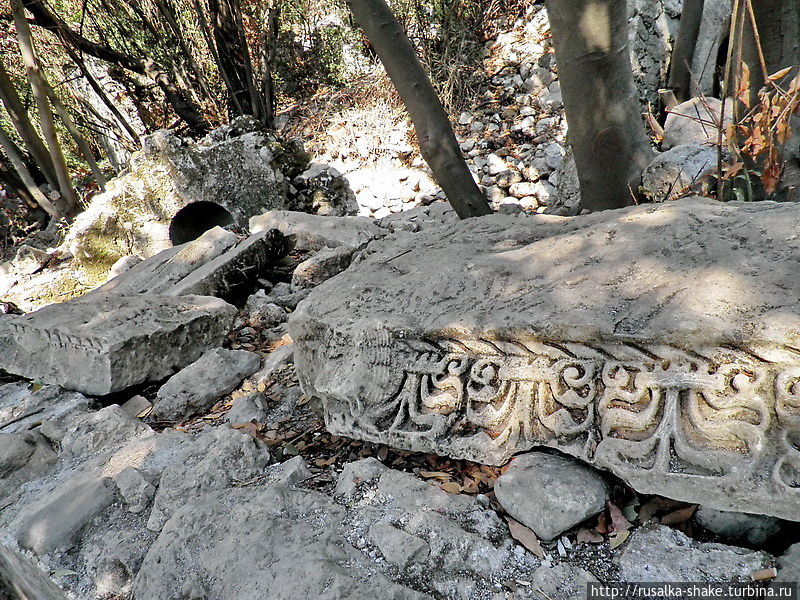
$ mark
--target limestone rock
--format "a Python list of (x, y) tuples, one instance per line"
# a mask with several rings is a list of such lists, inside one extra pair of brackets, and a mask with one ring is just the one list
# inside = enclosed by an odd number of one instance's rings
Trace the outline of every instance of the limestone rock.
[(284, 309), (273, 303), (262, 292), (251, 295), (247, 300), (244, 309), (248, 321), (251, 325), (269, 328), (274, 327), (283, 323), (288, 319), (288, 315)]
[(372, 240), (383, 236), (386, 232), (367, 217), (325, 217), (292, 211), (274, 210), (250, 219), (250, 231), (255, 234), (266, 229), (277, 229), (285, 235), (295, 235), (295, 248), (302, 250), (317, 251), (327, 247), (331, 248), (345, 246), (354, 249), (361, 249)]
[(113, 477), (121, 496), (128, 506), (130, 512), (136, 514), (145, 510), (156, 493), (156, 487), (145, 477), (143, 473), (134, 467), (128, 466)]
[(587, 597), (587, 584), (591, 582), (598, 583), (598, 579), (591, 573), (579, 567), (564, 563), (550, 567), (546, 566), (539, 567), (529, 578), (530, 586), (522, 587), (515, 596), (515, 600), (538, 600), (545, 598), (552, 600), (581, 600)]
[(23, 467), (28, 461), (35, 449), (35, 440), (29, 435), (18, 433), (0, 433), (0, 478), (4, 478), (9, 474)]
[(12, 599), (20, 597), (33, 600), (67, 600), (66, 594), (41, 570), (22, 554), (0, 544), (0, 597)]
[(32, 247), (23, 243), (17, 248), (13, 259), (7, 262), (0, 264), (0, 274), (30, 275), (40, 269), (43, 265), (49, 261), (50, 255), (46, 252), (40, 249)]
[(231, 424), (255, 422), (264, 423), (267, 412), (264, 406), (265, 398), (262, 393), (258, 392), (250, 395), (240, 397), (235, 399), (227, 415), (227, 419)]
[(705, 174), (717, 165), (717, 153), (714, 148), (693, 143), (676, 146), (663, 153), (659, 154), (644, 170), (642, 176), (642, 190), (645, 196), (657, 202), (671, 200), (690, 194), (692, 188), (698, 184)]
[(734, 544), (748, 544), (754, 546), (762, 546), (781, 531), (781, 521), (772, 517), (715, 510), (706, 506), (700, 506), (694, 515), (696, 522), (706, 529), (720, 536), (724, 541)]
[(615, 473), (639, 492), (658, 494), (723, 510), (755, 512), (787, 519), (799, 519), (800, 500), (793, 490), (798, 477), (798, 452), (793, 442), (800, 412), (800, 362), (792, 349), (800, 345), (800, 271), (795, 256), (800, 255), (800, 238), (795, 234), (800, 208), (792, 203), (727, 203), (691, 198), (660, 205), (648, 205), (566, 219), (541, 215), (534, 217), (492, 215), (433, 230), (376, 241), (354, 266), (314, 289), (289, 320), (296, 367), (304, 393), (322, 398), (329, 431), (415, 451), (430, 452), (497, 465), (518, 453), (543, 444)]
[(230, 487), (233, 480), (247, 480), (261, 474), (270, 460), (270, 455), (265, 446), (251, 437), (233, 429), (222, 428), (205, 432), (199, 436), (189, 448), (182, 452), (180, 461), (174, 461), (162, 472), (151, 512), (146, 525), (151, 531), (160, 531), (172, 514), (186, 504), (187, 498), (197, 498), (202, 494)]
[(285, 256), (292, 248), (290, 240), (276, 230), (268, 230), (253, 235), (225, 253), (215, 258), (189, 275), (166, 292), (166, 295), (176, 296), (187, 295), (210, 295), (228, 297), (236, 294), (238, 290), (248, 285), (267, 266)]
[(721, 544), (696, 542), (679, 531), (659, 524), (647, 524), (632, 533), (619, 559), (621, 582), (695, 582), (750, 581), (752, 572), (769, 567), (773, 559), (769, 554)]
[(168, 420), (179, 420), (211, 407), (218, 399), (236, 389), (243, 379), (259, 369), (261, 361), (259, 354), (242, 350), (230, 350), (217, 348), (205, 352), (199, 359), (176, 374), (158, 390), (158, 398), (153, 407), (152, 415), (157, 418)]
[(59, 419), (67, 415), (74, 415), (86, 412), (92, 403), (85, 397), (77, 392), (71, 392), (57, 386), (46, 386), (32, 392), (33, 386), (28, 382), (19, 382), (0, 386), (0, 429), (6, 433), (19, 432), (26, 432), (38, 423), (52, 419)]
[(540, 453), (530, 453), (516, 457), (497, 480), (495, 486), (497, 500), (508, 514), (534, 531), (541, 540), (550, 541), (574, 526), (602, 511), (608, 498), (608, 489), (606, 483), (595, 471), (571, 458)]
[(345, 247), (325, 248), (310, 258), (299, 264), (292, 275), (292, 288), (297, 290), (315, 287), (324, 281), (340, 273), (350, 265), (353, 257), (353, 249)]
[(68, 550), (75, 541), (80, 538), (81, 531), (96, 515), (115, 501), (115, 488), (110, 478), (91, 478), (93, 479), (70, 480), (51, 498), (44, 499), (30, 511), (17, 535), (17, 540), (21, 547), (28, 549), (40, 556), (51, 553), (55, 550)]
[(162, 379), (195, 360), (207, 349), (219, 345), (228, 331), (236, 311), (234, 307), (218, 299), (198, 296), (168, 297), (153, 295), (118, 295), (112, 293), (77, 299), (60, 304), (51, 305), (24, 316), (0, 316), (0, 367), (9, 372), (93, 395), (104, 395), (144, 382)]
[(197, 269), (221, 255), (237, 243), (237, 235), (220, 227), (214, 227), (195, 240), (165, 250), (135, 265), (90, 294), (94, 294), (113, 291), (120, 294), (141, 293), (161, 294), (170, 289)]
[[(692, 99), (675, 106), (668, 114), (664, 126), (664, 139), (662, 143), (662, 148), (667, 149), (686, 144), (712, 144), (717, 142), (718, 136), (718, 129), (715, 124), (719, 121), (719, 116), (722, 110), (722, 103), (719, 99), (702, 97)], [(726, 103), (726, 121), (730, 120), (731, 103), (730, 101)]]
[(287, 191), (288, 183), (281, 171), (280, 156), (285, 153), (286, 145), (272, 134), (262, 131), (255, 120), (245, 118), (219, 129), (197, 143), (187, 142), (168, 130), (162, 130), (144, 138), (142, 151), (134, 154), (127, 171), (109, 183), (106, 192), (96, 195), (91, 204), (75, 221), (64, 242), (78, 261), (110, 266), (120, 257), (131, 254), (147, 258), (167, 248), (190, 240), (215, 225), (237, 224), (244, 228), (249, 217), (274, 208), (288, 208)]
[(172, 600), (178, 590), (184, 597), (207, 598), (268, 598), (276, 600), (291, 600), (298, 598), (372, 600), (379, 589), (381, 598), (392, 600), (422, 600), (431, 597), (392, 582), (337, 532), (345, 510), (320, 493), (303, 490), (292, 490), (279, 484), (265, 487), (231, 489), (212, 494), (193, 494), (181, 502), (146, 556), (134, 586), (133, 598), (137, 600)]
[(789, 547), (777, 561), (778, 574), (774, 582), (796, 582), (800, 581), (800, 543), (796, 543)]
[(427, 543), (419, 537), (409, 534), (386, 522), (378, 522), (369, 529), (369, 536), (371, 540), (379, 549), (388, 563), (402, 569), (406, 568), (411, 562), (423, 562), (428, 559), (430, 549)]

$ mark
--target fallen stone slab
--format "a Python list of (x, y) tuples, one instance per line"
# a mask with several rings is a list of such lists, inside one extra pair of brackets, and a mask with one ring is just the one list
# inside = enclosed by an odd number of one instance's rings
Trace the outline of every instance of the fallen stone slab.
[(768, 553), (715, 543), (701, 543), (690, 538), (680, 531), (658, 524), (646, 524), (632, 533), (619, 558), (620, 581), (628, 582), (749, 582), (753, 572), (770, 567), (774, 559)]
[(18, 375), (92, 395), (105, 395), (143, 382), (163, 379), (195, 360), (205, 351), (221, 344), (236, 314), (236, 308), (219, 299), (200, 296), (168, 297), (153, 295), (122, 295), (105, 293), (52, 305), (23, 316), (0, 316), (0, 368)]
[(130, 294), (147, 293), (160, 294), (165, 292), (199, 268), (221, 255), (236, 244), (238, 240), (237, 235), (220, 227), (214, 227), (193, 241), (166, 249), (127, 270), (90, 294), (113, 292), (121, 294)]
[(374, 239), (384, 236), (387, 232), (367, 217), (336, 217), (312, 215), (300, 212), (280, 210), (273, 210), (251, 218), (249, 222), (250, 231), (254, 234), (269, 229), (276, 229), (285, 235), (293, 235), (295, 239), (295, 247), (299, 250), (317, 251), (327, 247), (331, 248), (344, 246), (358, 250)]
[(255, 278), (270, 264), (286, 256), (292, 248), (290, 240), (276, 229), (270, 229), (250, 236), (238, 245), (199, 268), (164, 293), (174, 296), (188, 295), (228, 295)]
[(693, 198), (566, 219), (552, 216), (520, 217), (489, 216), (419, 233), (373, 242), (369, 253), (344, 272), (314, 289), (289, 320), (296, 366), (304, 393), (322, 398), (330, 432), (417, 451), (430, 452), (497, 465), (535, 446), (549, 446), (618, 475), (637, 490), (726, 510), (800, 520), (800, 300), (800, 237), (797, 233), (800, 206), (789, 203), (721, 203)]
[(293, 290), (298, 290), (312, 288), (340, 273), (351, 265), (354, 250), (346, 247), (326, 248), (299, 264), (293, 273), (291, 285)]
[(20, 598), (34, 600), (67, 600), (66, 594), (40, 569), (27, 558), (18, 552), (0, 544), (0, 598)]
[(95, 516), (113, 503), (116, 498), (116, 488), (110, 478), (96, 478), (68, 482), (51, 498), (46, 499), (24, 520), (24, 524), (17, 534), (17, 540), (21, 547), (25, 548), (41, 556), (57, 550), (68, 550), (74, 542), (80, 538), (81, 531)]
[(230, 350), (217, 348), (205, 352), (199, 359), (176, 374), (158, 390), (157, 398), (151, 413), (156, 419), (179, 420), (201, 411), (209, 409), (218, 399), (234, 390), (244, 378), (256, 372), (261, 367), (261, 358), (259, 354), (243, 350)]
[(125, 294), (151, 293), (173, 296), (192, 295), (215, 296), (226, 296), (255, 278), (267, 265), (284, 257), (291, 249), (290, 241), (277, 230), (267, 230), (251, 236), (240, 242), (236, 234), (215, 226), (196, 240), (166, 250), (136, 265), (86, 296), (110, 292)]

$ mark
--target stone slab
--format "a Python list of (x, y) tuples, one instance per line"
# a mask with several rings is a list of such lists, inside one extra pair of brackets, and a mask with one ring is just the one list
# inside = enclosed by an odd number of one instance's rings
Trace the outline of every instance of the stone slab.
[(105, 395), (143, 382), (161, 380), (194, 361), (206, 350), (220, 345), (232, 324), (237, 309), (219, 299), (201, 296), (167, 297), (155, 295), (119, 295), (111, 293), (95, 295), (49, 306), (23, 316), (0, 316), (0, 368), (18, 375), (92, 395)]
[(537, 446), (550, 446), (619, 475), (639, 492), (659, 494), (720, 509), (800, 520), (800, 260), (800, 206), (786, 203), (721, 204), (693, 197), (660, 205), (649, 205), (573, 218), (488, 216), (437, 229), (373, 242), (368, 255), (335, 278), (320, 285), (298, 307), (290, 322), (296, 366), (304, 392), (322, 398), (329, 431), (411, 450), (437, 453), (499, 466), (515, 454)]
[(195, 240), (164, 250), (127, 270), (90, 294), (113, 292), (123, 294), (153, 293), (160, 294), (169, 290), (197, 270), (226, 252), (238, 242), (236, 234), (219, 227), (214, 227)]
[(273, 210), (260, 215), (252, 217), (249, 221), (250, 232), (254, 234), (269, 229), (277, 229), (285, 235), (293, 235), (295, 239), (295, 247), (299, 250), (317, 251), (327, 247), (331, 248), (344, 246), (358, 250), (374, 239), (381, 237), (386, 234), (385, 230), (375, 224), (373, 220), (366, 217), (326, 217), (299, 212), (280, 210)]

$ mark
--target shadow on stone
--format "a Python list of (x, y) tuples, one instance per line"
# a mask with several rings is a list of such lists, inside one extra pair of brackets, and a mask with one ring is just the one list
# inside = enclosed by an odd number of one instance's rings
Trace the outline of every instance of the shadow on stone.
[(195, 240), (207, 231), (216, 226), (225, 227), (234, 223), (234, 218), (229, 211), (215, 202), (199, 201), (190, 204), (179, 210), (171, 221), (169, 227), (169, 238), (173, 245), (178, 245)]

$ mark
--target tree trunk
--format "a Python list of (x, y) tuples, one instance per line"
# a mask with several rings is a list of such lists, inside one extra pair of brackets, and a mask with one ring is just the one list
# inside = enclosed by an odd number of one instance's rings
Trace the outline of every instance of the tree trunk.
[(69, 217), (74, 216), (77, 210), (77, 198), (74, 192), (60, 143), (57, 136), (54, 120), (47, 92), (47, 83), (40, 70), (33, 43), (31, 32), (20, 0), (10, 0), (17, 32), (18, 41), (27, 75), (37, 107), (40, 125), (46, 143), (54, 166), (62, 198), (57, 207), (63, 214)]
[(492, 212), (482, 193), (474, 181), (461, 152), (446, 113), (427, 76), (412, 45), (384, 0), (344, 0), (369, 39), (397, 90), (414, 124), (423, 157), (431, 168), (434, 177), (445, 193), (450, 203), (460, 218), (486, 215)]
[(46, 180), (54, 189), (58, 189), (58, 182), (52, 160), (44, 144), (31, 123), (26, 110), (21, 101), (0, 57), (0, 97), (12, 123), (22, 141)]
[(35, 16), (35, 24), (55, 34), (65, 43), (84, 53), (104, 61), (124, 68), (141, 75), (146, 75), (159, 86), (177, 115), (186, 122), (192, 130), (203, 131), (207, 129), (200, 108), (190, 100), (185, 92), (177, 87), (161, 66), (151, 59), (142, 59), (130, 56), (105, 45), (93, 42), (73, 31), (40, 0), (22, 0), (25, 7)]
[(583, 207), (592, 210), (613, 209), (635, 204), (642, 171), (654, 155), (648, 144), (634, 84), (628, 46), (626, 0), (545, 0), (554, 41), (556, 59), (571, 143), (578, 173)]
[(265, 127), (274, 128), (275, 124), (275, 110), (276, 104), (274, 83), (272, 75), (272, 71), (276, 56), (279, 12), (280, 10), (276, 2), (270, 2), (266, 8), (265, 23), (261, 48), (262, 72), (262, 96), (264, 104), (264, 111), (262, 122)]
[(219, 70), (225, 74), (223, 80), (229, 84), (230, 103), (231, 113), (238, 108), (240, 114), (254, 115), (258, 113), (257, 100), (252, 92), (253, 86), (250, 71), (247, 67), (246, 49), (242, 43), (242, 37), (236, 17), (236, 11), (240, 9), (236, 0), (209, 0), (208, 5)]
[(0, 147), (5, 153), (14, 169), (24, 185), (30, 197), (53, 218), (58, 219), (65, 215), (62, 209), (56, 206), (50, 201), (36, 184), (17, 149), (13, 143), (0, 128)]
[(672, 89), (680, 103), (694, 96), (691, 67), (705, 4), (705, 0), (684, 0), (681, 14), (679, 31), (672, 51), (668, 87)]

